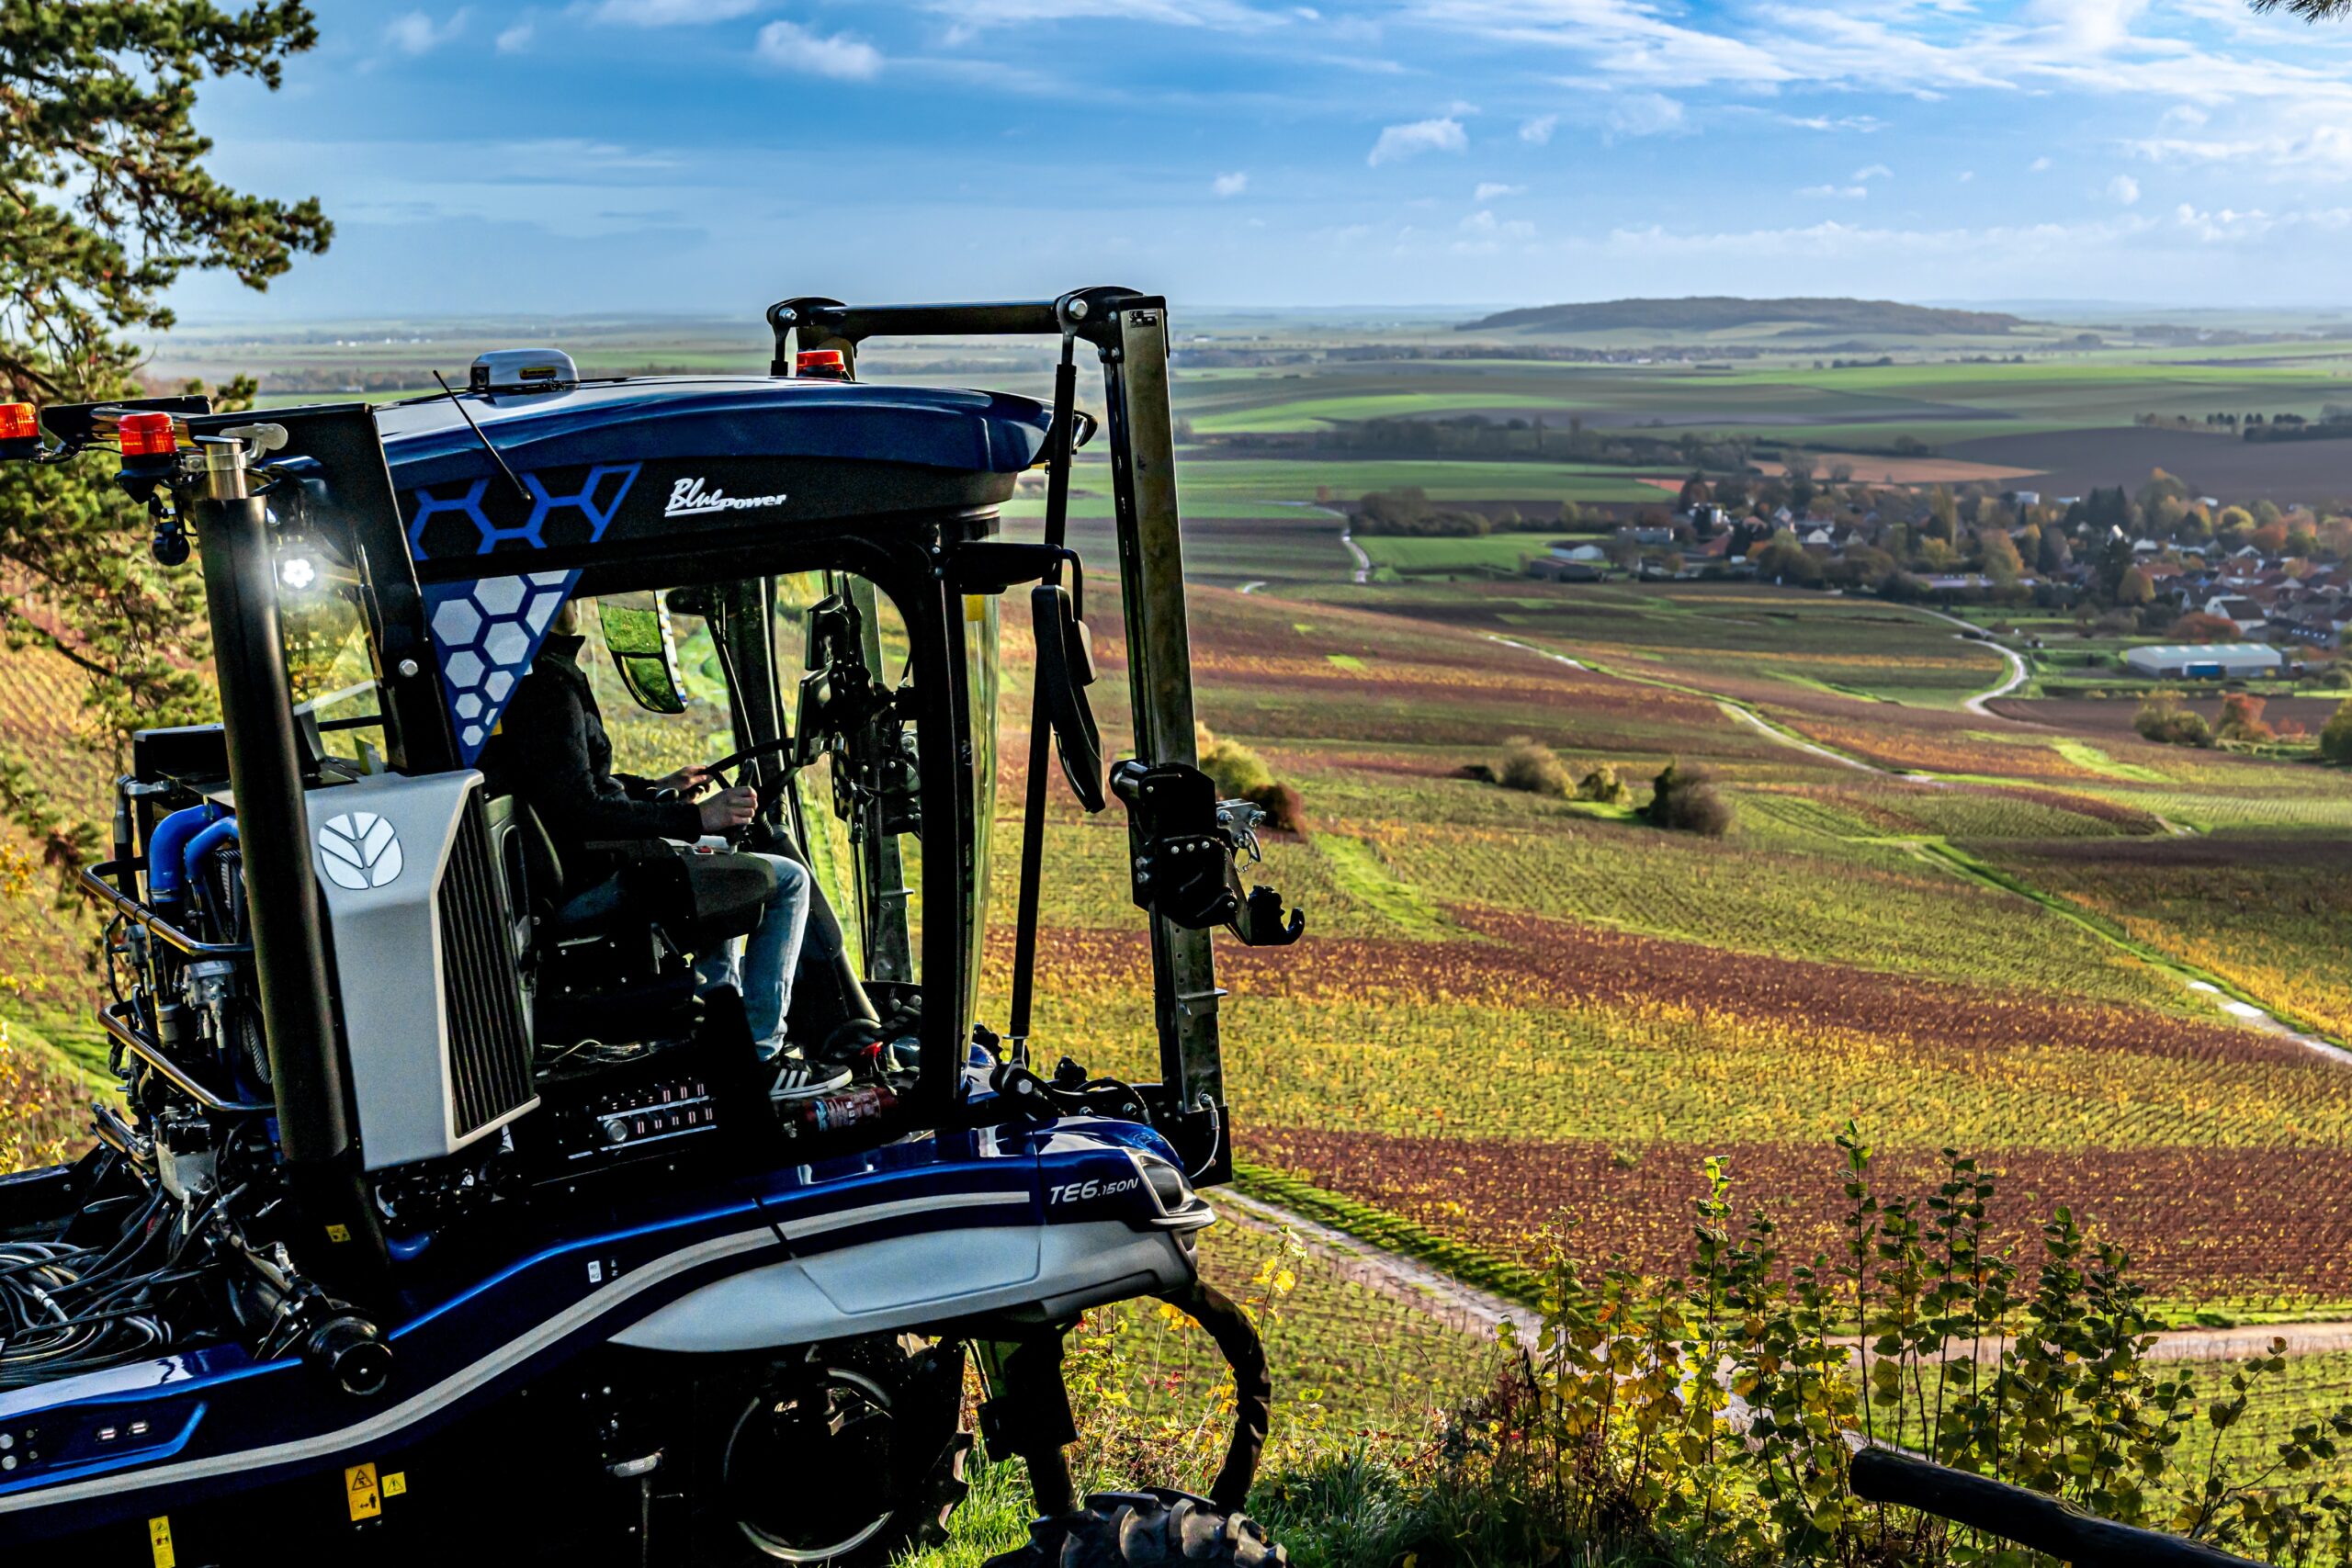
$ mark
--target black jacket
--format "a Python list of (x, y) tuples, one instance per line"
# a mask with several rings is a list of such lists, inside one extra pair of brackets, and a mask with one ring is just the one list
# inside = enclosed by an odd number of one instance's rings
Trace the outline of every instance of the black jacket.
[(650, 798), (650, 782), (611, 773), (612, 747), (589, 681), (577, 660), (583, 639), (552, 633), (516, 692), (480, 760), (489, 795), (514, 794), (531, 805), (544, 825), (563, 864), (565, 895), (575, 894), (611, 874), (615, 860), (584, 846), (601, 840), (666, 839), (693, 841), (703, 832), (698, 807), (684, 800), (657, 801)]

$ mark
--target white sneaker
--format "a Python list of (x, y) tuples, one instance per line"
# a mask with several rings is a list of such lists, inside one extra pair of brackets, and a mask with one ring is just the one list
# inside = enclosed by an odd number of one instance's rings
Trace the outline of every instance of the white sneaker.
[(771, 1092), (772, 1100), (796, 1100), (831, 1092), (847, 1086), (853, 1077), (848, 1066), (820, 1066), (793, 1056), (778, 1062), (779, 1077)]

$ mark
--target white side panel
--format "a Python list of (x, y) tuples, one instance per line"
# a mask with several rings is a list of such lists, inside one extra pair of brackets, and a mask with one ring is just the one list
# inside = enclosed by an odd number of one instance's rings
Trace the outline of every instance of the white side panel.
[(320, 885), (330, 916), (340, 1008), (353, 1078), (354, 1109), (368, 1169), (452, 1153), (451, 1090), (435, 897), (468, 795), (481, 776), (470, 771), (414, 777), (386, 774), (309, 792), (306, 798)]
[(1181, 1289), (1196, 1272), (1193, 1255), (1178, 1235), (1165, 1231), (1136, 1232), (1119, 1221), (1080, 1224), (989, 1226), (876, 1241), (799, 1260), (768, 1264), (702, 1288), (615, 1336), (615, 1342), (637, 1348), (700, 1353), (760, 1350), (907, 1328), (956, 1317), (1042, 1304), (1052, 1317), (1110, 1300)]

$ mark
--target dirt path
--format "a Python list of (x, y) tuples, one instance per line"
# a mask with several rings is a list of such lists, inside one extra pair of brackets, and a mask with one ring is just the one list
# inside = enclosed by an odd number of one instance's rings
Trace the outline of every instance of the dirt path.
[(1526, 1307), (1462, 1283), (1428, 1266), (1393, 1253), (1277, 1205), (1228, 1188), (1215, 1193), (1214, 1202), (1237, 1223), (1255, 1229), (1284, 1229), (1295, 1235), (1311, 1254), (1342, 1278), (1429, 1314), (1463, 1332), (1491, 1338), (1507, 1319), (1532, 1325), (1535, 1315)]
[[(1964, 700), (1962, 705), (1967, 711), (1979, 716), (2007, 718), (1993, 713), (1984, 705), (2012, 694), (2030, 679), (2030, 671), (2020, 655), (2001, 644), (1986, 640), (1984, 645), (2001, 654), (2012, 669), (2010, 678), (1998, 685)], [(1964, 634), (1982, 631), (1965, 620), (1940, 612), (1915, 606), (1920, 613), (1961, 628)]]
[(1573, 658), (1497, 634), (1487, 634), (1488, 640), (1555, 661), (1573, 669), (1588, 671), (1590, 667)]
[(1717, 705), (1726, 716), (1757, 730), (1779, 744), (1812, 754), (1835, 763), (1862, 772), (1887, 776), (1905, 777), (1825, 746), (1803, 739), (1768, 722), (1747, 708), (1727, 699), (1717, 698)]

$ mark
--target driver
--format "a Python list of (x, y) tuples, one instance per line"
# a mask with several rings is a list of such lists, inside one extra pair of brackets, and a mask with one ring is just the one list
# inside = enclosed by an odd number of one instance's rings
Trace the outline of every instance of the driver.
[[(481, 762), (491, 794), (511, 793), (529, 803), (546, 827), (564, 867), (568, 898), (555, 913), (558, 924), (594, 921), (619, 907), (623, 895), (614, 856), (587, 848), (598, 840), (658, 838), (684, 843), (750, 824), (759, 805), (756, 790), (744, 784), (698, 800), (712, 783), (708, 770), (690, 765), (655, 781), (611, 772), (612, 749), (590, 681), (578, 660), (585, 640), (579, 600), (565, 603), (528, 674), (521, 681)], [(784, 856), (762, 854), (776, 874), (775, 890), (752, 935), (699, 958), (696, 967), (703, 995), (724, 984), (738, 988), (762, 1056), (780, 1069), (779, 1094), (835, 1087), (848, 1074), (813, 1067), (789, 1054), (784, 1023), (808, 920), (809, 879), (804, 867)]]

